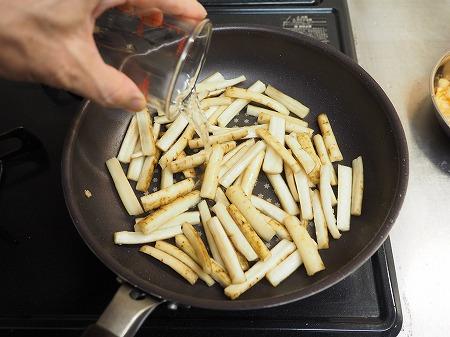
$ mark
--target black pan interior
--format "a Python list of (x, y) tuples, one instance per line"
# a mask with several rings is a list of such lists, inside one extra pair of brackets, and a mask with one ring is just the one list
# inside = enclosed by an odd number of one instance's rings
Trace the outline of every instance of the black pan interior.
[[(261, 27), (223, 27), (214, 31), (210, 50), (201, 78), (219, 70), (228, 78), (243, 74), (248, 78), (244, 85), (249, 85), (258, 79), (274, 86), (299, 99), (312, 109), (306, 119), (317, 131), (316, 116), (322, 112), (328, 113), (344, 157), (344, 164), (351, 165), (351, 159), (363, 155), (365, 171), (365, 191), (362, 217), (352, 217), (351, 229), (337, 241), (331, 239), (330, 249), (320, 252), (327, 268), (316, 276), (308, 278), (302, 270), (297, 272), (275, 289), (264, 280), (235, 301), (227, 300), (219, 286), (208, 287), (200, 282), (193, 287), (168, 268), (137, 251), (137, 247), (119, 247), (113, 244), (112, 233), (119, 230), (131, 230), (133, 221), (126, 213), (116, 193), (104, 163), (107, 159), (116, 155), (130, 118), (127, 112), (107, 109), (88, 103), (76, 118), (67, 140), (63, 162), (63, 182), (68, 207), (74, 222), (84, 240), (97, 256), (118, 275), (149, 293), (178, 302), (206, 308), (223, 309), (253, 309), (277, 305), (309, 296), (334, 284), (356, 269), (373, 254), (385, 239), (399, 211), (406, 189), (408, 170), (408, 155), (403, 131), (395, 111), (386, 96), (370, 76), (348, 58), (332, 48), (297, 34)], [(94, 197), (86, 199), (84, 189), (89, 189)], [(91, 281), (96, 282), (94, 274)]]

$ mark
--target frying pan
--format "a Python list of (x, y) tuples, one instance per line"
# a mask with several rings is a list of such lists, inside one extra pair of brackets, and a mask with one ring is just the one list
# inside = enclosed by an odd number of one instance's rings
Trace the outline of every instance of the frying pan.
[[(201, 78), (219, 70), (228, 78), (243, 74), (247, 76), (247, 86), (258, 79), (302, 100), (312, 110), (306, 119), (317, 131), (316, 118), (320, 112), (327, 112), (347, 165), (359, 155), (363, 155), (365, 170), (365, 189), (362, 216), (352, 218), (352, 228), (338, 240), (331, 240), (330, 249), (320, 251), (327, 269), (309, 278), (302, 272), (296, 272), (275, 289), (263, 280), (235, 301), (228, 300), (219, 286), (208, 287), (202, 284), (190, 286), (177, 274), (159, 262), (138, 252), (137, 247), (113, 245), (112, 235), (116, 231), (131, 228), (132, 219), (127, 215), (118, 197), (105, 166), (105, 159), (116, 156), (131, 116), (124, 111), (103, 108), (91, 102), (86, 103), (74, 120), (66, 141), (62, 164), (64, 193), (71, 217), (82, 238), (99, 259), (123, 280), (123, 285), (97, 323), (84, 332), (88, 336), (132, 336), (150, 311), (164, 300), (203, 308), (228, 310), (258, 309), (280, 305), (310, 296), (331, 286), (344, 278), (361, 266), (384, 242), (398, 214), (406, 191), (408, 176), (408, 153), (404, 133), (396, 112), (386, 95), (373, 79), (351, 59), (329, 46), (302, 35), (271, 27), (247, 26), (222, 26), (215, 29), (207, 59)], [(270, 197), (269, 190), (261, 178), (254, 193)], [(252, 123), (242, 114), (234, 121), (239, 124)], [(94, 196), (87, 199), (82, 191), (89, 189)]]

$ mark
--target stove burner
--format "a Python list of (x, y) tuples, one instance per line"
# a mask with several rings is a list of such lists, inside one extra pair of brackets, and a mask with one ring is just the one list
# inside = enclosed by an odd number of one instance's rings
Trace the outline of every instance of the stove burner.
[[(22, 127), (18, 127), (0, 135), (0, 145), (4, 145), (0, 149), (0, 181), (1, 183), (4, 170), (7, 174), (6, 168), (12, 168), (27, 163), (34, 163), (34, 165), (30, 165), (26, 170), (22, 170), (21, 174), (17, 175), (13, 179), (6, 181), (6, 177), (4, 183), (9, 185), (19, 180), (23, 180), (28, 178), (39, 172), (48, 165), (48, 161), (47, 154), (40, 140), (34, 135)], [(13, 144), (12, 141), (16, 141)]]

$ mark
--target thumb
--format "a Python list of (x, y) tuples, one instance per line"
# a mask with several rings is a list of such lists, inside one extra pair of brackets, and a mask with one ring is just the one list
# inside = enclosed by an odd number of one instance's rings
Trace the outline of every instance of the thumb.
[(104, 63), (101, 59), (96, 66), (91, 70), (95, 73), (94, 89), (90, 98), (101, 105), (108, 107), (122, 108), (131, 111), (138, 111), (144, 109), (146, 105), (145, 97), (133, 81), (123, 73), (111, 66)]

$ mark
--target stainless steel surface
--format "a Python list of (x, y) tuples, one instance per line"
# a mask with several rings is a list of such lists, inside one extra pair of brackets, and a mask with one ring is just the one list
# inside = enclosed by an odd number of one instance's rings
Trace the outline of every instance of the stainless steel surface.
[(155, 300), (145, 295), (141, 296), (138, 291), (126, 284), (122, 284), (118, 290), (110, 303), (98, 320), (96, 324), (108, 330), (119, 337), (130, 337), (134, 336), (149, 314), (159, 305), (164, 302), (159, 300)]
[(450, 47), (450, 1), (402, 0), (348, 0), (359, 63), (377, 80), (391, 99), (398, 112), (407, 136), (410, 155), (410, 175), (408, 191), (402, 210), (391, 233), (391, 237), (401, 296), (404, 318), (403, 329), (399, 336), (448, 336), (450, 325), (447, 314), (450, 304), (450, 292), (447, 285), (450, 272), (447, 266), (447, 258), (450, 254), (450, 141), (441, 129), (435, 117), (429, 91), (429, 77), (435, 63)]

